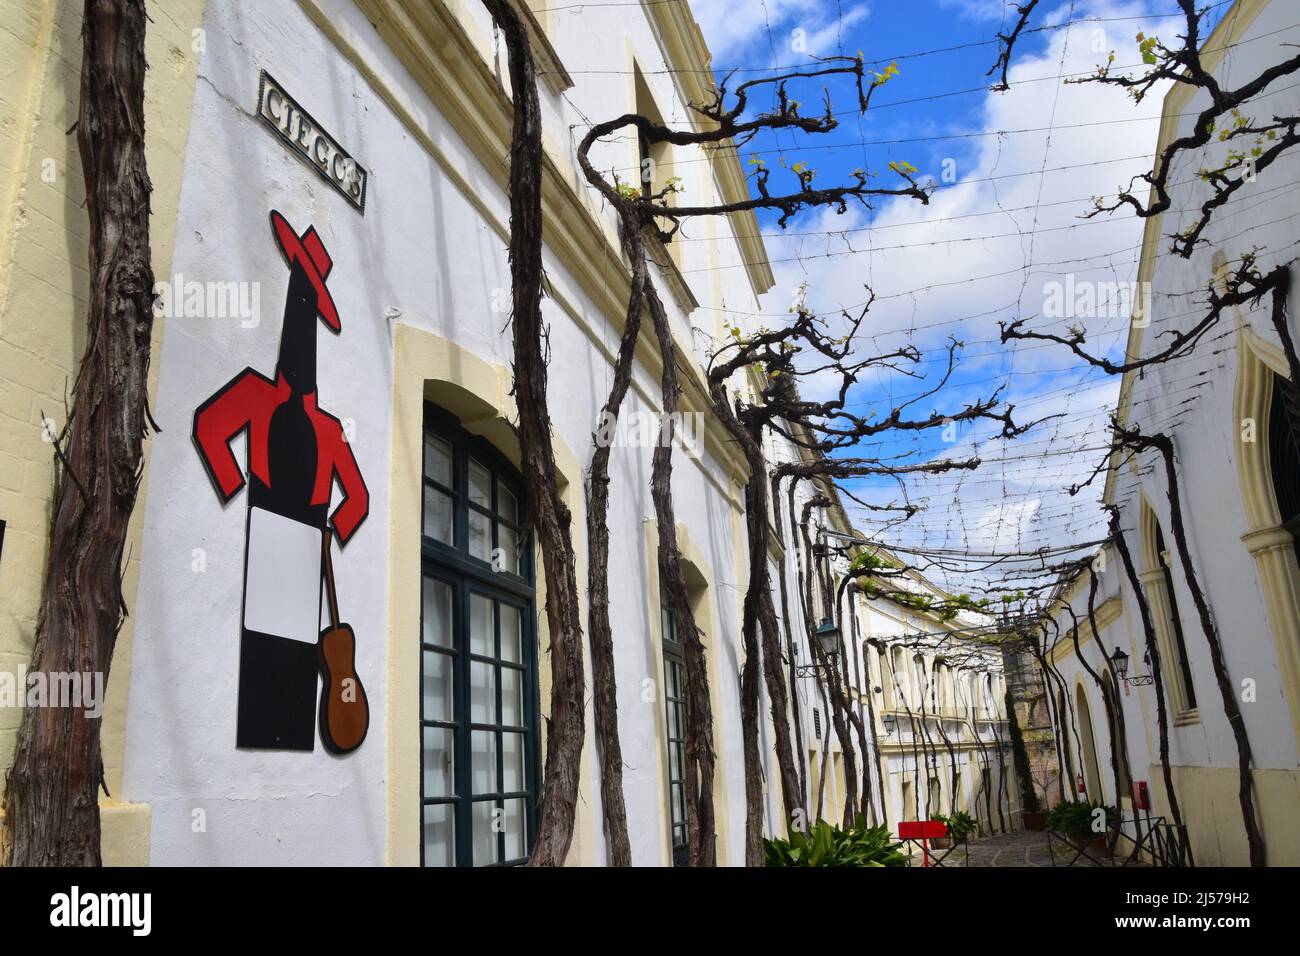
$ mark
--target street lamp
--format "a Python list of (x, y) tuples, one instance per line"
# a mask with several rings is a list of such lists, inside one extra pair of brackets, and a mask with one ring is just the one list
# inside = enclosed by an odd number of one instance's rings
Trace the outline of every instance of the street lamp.
[(1114, 652), (1110, 658), (1112, 664), (1121, 681), (1132, 686), (1143, 686), (1153, 683), (1153, 677), (1149, 675), (1136, 675), (1129, 677), (1127, 673), (1129, 659), (1129, 655), (1116, 646)]
[[(830, 617), (823, 619), (814, 632), (813, 636), (828, 664), (832, 661), (838, 652), (840, 633), (839, 628)], [(821, 665), (815, 662), (807, 665), (801, 665), (796, 668), (796, 676), (800, 678), (815, 677), (821, 669)]]
[(895, 729), (896, 723), (896, 718), (894, 714), (890, 713), (884, 713), (882, 716), (882, 722), (886, 735), (892, 735)]

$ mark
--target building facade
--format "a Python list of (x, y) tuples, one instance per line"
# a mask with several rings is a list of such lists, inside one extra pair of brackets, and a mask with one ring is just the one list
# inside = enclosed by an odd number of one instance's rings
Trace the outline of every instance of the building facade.
[[(189, 0), (149, 6), (146, 102), (154, 267), (160, 285), (151, 377), (152, 436), (124, 568), (128, 614), (102, 702), (107, 794), (102, 799), (105, 862), (194, 865), (299, 864), (481, 865), (526, 858), (534, 832), (550, 681), (542, 581), (524, 525), (511, 369), (507, 170), (511, 115), (504, 61), (488, 15), (474, 0), (306, 0), (274, 4)], [(629, 831), (636, 865), (669, 865), (682, 855), (680, 649), (659, 593), (655, 543), (664, 532), (677, 538), (707, 652), (717, 754), (718, 863), (743, 864), (744, 805), (739, 698), (741, 600), (747, 578), (743, 497), (746, 468), (709, 409), (702, 370), (709, 342), (756, 313), (773, 280), (752, 214), (696, 222), (656, 258), (682, 361), (683, 446), (675, 453), (676, 528), (657, 528), (649, 486), (652, 445), (630, 424), (612, 458), (610, 586)], [(0, 521), (0, 670), (18, 675), (29, 660), (36, 627), (56, 435), (84, 342), (86, 236), (78, 155), (66, 132), (76, 114), (81, 6), (63, 1), (4, 5), (3, 62), (14, 65), (0, 101), (7, 186), (0, 279)], [(531, 28), (543, 78), (545, 258), (554, 439), (565, 500), (573, 513), (579, 580), (585, 582), (584, 477), (622, 326), (629, 280), (611, 215), (577, 173), (575, 146), (586, 124), (634, 110), (682, 125), (699, 120), (686, 104), (706, 99), (710, 56), (685, 4), (587, 4), (579, 19), (529, 0)], [(920, 705), (924, 686), (884, 680), (873, 639), (935, 628), (857, 597), (856, 702), (877, 694), (870, 761), (890, 821), (955, 806), (999, 808), (979, 794), (1016, 793), (990, 743), (1004, 736), (997, 655), (976, 680), (941, 676), (929, 726), (962, 737), (959, 797), (948, 780), (933, 792), (908, 730), (886, 729), (903, 696)], [(356, 657), (325, 679), (359, 682), (369, 711), (363, 739), (317, 731), (316, 632), (347, 623)], [(677, 176), (700, 203), (738, 200), (749, 189), (734, 151), (675, 150), (656, 157), (657, 177)], [(607, 860), (591, 716), (570, 863), (599, 866)], [(845, 784), (823, 711), (803, 723), (810, 793), (825, 783), (824, 816), (839, 820)], [(623, 418), (659, 425), (658, 351), (645, 333)], [(642, 163), (636, 142), (605, 143), (593, 158), (631, 180)], [(784, 830), (769, 724), (764, 724), (769, 834)], [(0, 707), (0, 770), (9, 766), (22, 706)], [(798, 682), (806, 717), (821, 707), (813, 680)], [(772, 562), (796, 579), (795, 557), (776, 547)], [(802, 615), (793, 613), (790, 640), (808, 648)]]
[[(1282, 400), (1287, 365), (1266, 297), (1257, 305), (1228, 310), (1189, 355), (1124, 375), (1117, 414), (1124, 425), (1171, 436), (1177, 460), (1180, 501), (1193, 566), (1216, 628), (1231, 686), (1253, 754), (1252, 785), (1269, 865), (1300, 863), (1300, 837), (1293, 822), (1300, 805), (1300, 567), (1296, 547), (1297, 417)], [(1173, 782), (1197, 865), (1244, 865), (1250, 860), (1238, 791), (1238, 750), (1185, 570), (1174, 545), (1168, 476), (1156, 452), (1115, 456), (1104, 497), (1115, 506), (1153, 619), (1168, 710), (1168, 743)], [(1060, 679), (1053, 683), (1052, 711), (1070, 789), (1133, 812), (1135, 788), (1147, 787), (1152, 815), (1172, 819), (1162, 774), (1155, 686), (1115, 679), (1106, 663), (1118, 649), (1129, 656), (1128, 677), (1149, 678), (1152, 665), (1136, 595), (1112, 546), (1093, 560), (1098, 585), (1089, 621), (1089, 576), (1086, 572), (1058, 597), (1047, 652)], [(1294, 261), (1300, 165), (1284, 155), (1217, 212), (1205, 243), (1187, 260), (1168, 254), (1168, 237), (1186, 228), (1210, 192), (1196, 172), (1225, 161), (1227, 146), (1216, 142), (1172, 170), (1171, 211), (1147, 220), (1139, 278), (1152, 284), (1149, 323), (1140, 315), (1129, 332), (1127, 354), (1131, 359), (1156, 351), (1172, 330), (1188, 330), (1207, 312), (1202, 291), (1237, 267), (1243, 255), (1258, 249), (1260, 273)], [(1240, 0), (1205, 41), (1203, 59), (1226, 90), (1259, 74), (1259, 60), (1224, 51), (1260, 40), (1284, 43), (1300, 40), (1291, 4)], [(1179, 85), (1165, 99), (1158, 149), (1190, 131), (1195, 116), (1210, 104), (1204, 93)], [(1293, 115), (1300, 101), (1300, 92), (1284, 83), (1241, 108), (1252, 115)], [(1123, 709), (1128, 768), (1115, 792), (1109, 710)], [(1294, 304), (1287, 318), (1292, 338), (1296, 335)]]

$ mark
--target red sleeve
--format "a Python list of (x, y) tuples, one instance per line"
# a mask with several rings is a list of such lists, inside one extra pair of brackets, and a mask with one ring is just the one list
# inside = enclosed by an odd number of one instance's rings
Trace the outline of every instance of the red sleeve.
[(368, 491), (339, 419), (320, 409), (313, 403), (309, 409), (315, 429), (318, 452), (318, 471), (312, 499), (313, 504), (329, 504), (333, 482), (337, 477), (344, 498), (331, 517), (340, 546), (345, 545), (357, 528), (367, 518), (369, 507)]
[(368, 515), (369, 495), (351, 448), (340, 430), (338, 443), (335, 450), (334, 467), (345, 498), (331, 516), (340, 545), (344, 545)]
[[(246, 428), (267, 402), (268, 391), (274, 391), (274, 385), (251, 369), (245, 369), (197, 409), (194, 416), (193, 437), (200, 455), (223, 502), (229, 501), (245, 484), (245, 478), (228, 443), (242, 430)], [(250, 438), (250, 457), (256, 457), (257, 451)]]

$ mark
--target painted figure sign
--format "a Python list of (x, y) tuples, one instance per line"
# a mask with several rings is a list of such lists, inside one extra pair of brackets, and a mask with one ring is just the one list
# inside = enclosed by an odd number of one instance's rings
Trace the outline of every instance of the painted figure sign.
[[(314, 226), (299, 235), (278, 211), (269, 214), (273, 235), (290, 271), (278, 360), (273, 379), (247, 367), (200, 406), (194, 414), (193, 439), (222, 503), (228, 503), (246, 484), (246, 479), (229, 445), (240, 432), (247, 432), (247, 537), (238, 690), (237, 747), (312, 751), (318, 719), (322, 743), (335, 754), (358, 748), (369, 726), (368, 702), (354, 665), (354, 637), (350, 627), (340, 622), (330, 554), (332, 537), (344, 547), (368, 515), (369, 494), (340, 421), (319, 407), (316, 365), (316, 323), (319, 318), (335, 335), (342, 331), (338, 312), (325, 283), (333, 264)], [(344, 497), (331, 516), (328, 511), (336, 480)], [(329, 627), (321, 628), (322, 584), (328, 601)], [(317, 675), (325, 679), (318, 706)]]

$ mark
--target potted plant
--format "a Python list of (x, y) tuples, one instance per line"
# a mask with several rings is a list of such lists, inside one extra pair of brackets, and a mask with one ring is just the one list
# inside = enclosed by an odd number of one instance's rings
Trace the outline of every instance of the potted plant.
[(940, 849), (950, 845), (950, 840), (952, 845), (964, 843), (978, 828), (977, 822), (971, 815), (964, 811), (957, 811), (950, 815), (940, 815), (935, 818), (944, 822), (948, 830), (948, 840), (935, 840), (934, 845)]
[(902, 844), (893, 840), (886, 826), (868, 827), (860, 814), (853, 827), (843, 830), (820, 819), (809, 832), (792, 831), (788, 839), (764, 840), (766, 865), (770, 867), (904, 867), (909, 865), (909, 858), (900, 851)]
[(1099, 801), (1071, 800), (1060, 803), (1049, 812), (1045, 822), (1047, 829), (1060, 833), (1077, 849), (1086, 849), (1092, 855), (1109, 855), (1107, 832), (1118, 818), (1116, 809)]
[(1049, 771), (1032, 778), (1032, 784), (1035, 789), (1033, 793), (1034, 799), (1026, 802), (1022, 810), (1022, 820), (1024, 828), (1031, 831), (1041, 831), (1045, 828), (1048, 812), (1042, 809), (1043, 805), (1048, 801), (1048, 797), (1055, 775)]

